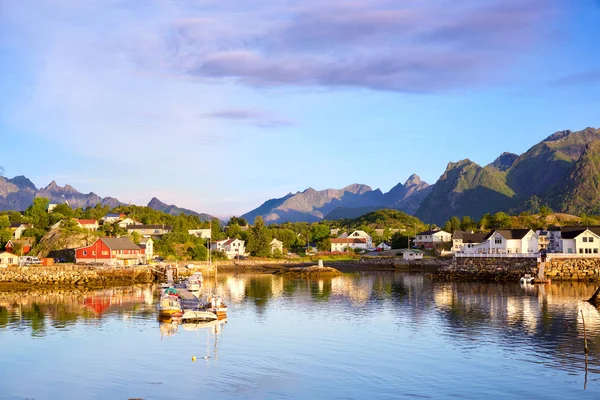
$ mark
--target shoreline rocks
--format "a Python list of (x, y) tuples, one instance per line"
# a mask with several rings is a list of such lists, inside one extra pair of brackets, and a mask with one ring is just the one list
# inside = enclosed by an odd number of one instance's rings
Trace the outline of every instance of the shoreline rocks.
[(287, 276), (301, 278), (313, 278), (330, 277), (334, 277), (341, 276), (343, 273), (336, 269), (331, 267), (317, 266), (311, 266), (309, 267), (297, 267), (282, 269), (273, 273), (277, 275)]

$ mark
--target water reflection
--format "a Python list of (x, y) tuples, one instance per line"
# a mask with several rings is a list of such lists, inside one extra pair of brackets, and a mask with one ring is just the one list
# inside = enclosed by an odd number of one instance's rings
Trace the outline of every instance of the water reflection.
[[(160, 356), (145, 355), (156, 362), (166, 355), (186, 354), (216, 360), (219, 352), (227, 354), (230, 387), (237, 387), (251, 370), (258, 382), (274, 373), (282, 379), (317, 380), (327, 378), (336, 382), (352, 373), (360, 387), (368, 388), (376, 384), (391, 391), (399, 389), (398, 375), (418, 383), (436, 374), (452, 375), (454, 380), (477, 378), (486, 381), (485, 371), (493, 371), (495, 383), (510, 386), (517, 375), (531, 369), (536, 372), (528, 380), (513, 387), (523, 390), (540, 374), (549, 380), (558, 371), (580, 379), (564, 380), (561, 384), (583, 386), (585, 362), (581, 313), (585, 317), (589, 351), (588, 390), (598, 390), (600, 338), (600, 312), (585, 301), (595, 290), (594, 284), (578, 283), (526, 286), (505, 284), (432, 281), (421, 274), (379, 272), (346, 274), (335, 278), (309, 280), (262, 274), (220, 273), (217, 283), (208, 279), (203, 290), (219, 293), (230, 306), (227, 320), (196, 324), (182, 324), (176, 320), (157, 321), (156, 303), (159, 291), (155, 286), (136, 286), (95, 291), (77, 290), (42, 290), (0, 293), (0, 338), (9, 344), (20, 342), (20, 332), (39, 338), (84, 327), (79, 336), (93, 336), (102, 331), (103, 339), (124, 348), (133, 347), (160, 351)], [(425, 390), (402, 392), (412, 395), (431, 395)], [(225, 324), (230, 342), (222, 342)], [(432, 390), (443, 391), (449, 387), (432, 386)], [(465, 375), (456, 376), (456, 364)], [(8, 362), (0, 357), (0, 370)], [(358, 392), (349, 397), (370, 394)], [(467, 398), (470, 393), (457, 391)], [(365, 359), (372, 365), (365, 369)]]

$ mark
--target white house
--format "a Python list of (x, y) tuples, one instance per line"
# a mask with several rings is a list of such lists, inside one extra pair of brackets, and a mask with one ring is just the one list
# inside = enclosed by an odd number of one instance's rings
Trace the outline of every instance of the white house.
[(365, 239), (367, 245), (367, 249), (369, 250), (373, 249), (372, 237), (368, 234), (365, 232), (361, 230), (356, 230), (350, 234), (349, 233), (348, 238), (354, 239), (359, 238)]
[(19, 263), (19, 257), (9, 252), (0, 252), (0, 267), (5, 267), (9, 265), (18, 265)]
[(599, 255), (600, 247), (600, 228), (596, 227), (566, 227), (561, 230), (560, 252), (567, 254), (590, 255), (590, 256)]
[(114, 213), (110, 213), (106, 215), (100, 219), (105, 223), (114, 223), (119, 221), (124, 215), (125, 214)]
[(273, 238), (273, 239), (270, 243), (271, 254), (272, 253), (274, 253), (276, 251), (283, 252), (283, 242), (275, 238)]
[(25, 230), (32, 227), (32, 225), (19, 223), (12, 223), (9, 229), (11, 230), (13, 239), (20, 239), (22, 235)]
[(91, 219), (78, 219), (77, 221), (77, 225), (81, 228), (86, 229), (92, 231), (97, 231), (99, 227), (99, 224), (97, 220)]
[(442, 230), (429, 230), (422, 232), (418, 233), (415, 238), (415, 242), (414, 242), (416, 246), (431, 249), (438, 245), (448, 242), (452, 241), (452, 235), (449, 233)]
[(402, 255), (403, 260), (419, 260), (423, 258), (423, 251), (416, 249), (404, 249), (399, 251)]
[(127, 231), (130, 235), (136, 232), (143, 237), (147, 238), (150, 237), (157, 237), (159, 238), (166, 234), (172, 232), (172, 226), (160, 224), (154, 224), (152, 225), (130, 225), (127, 227)]
[(538, 237), (538, 250), (541, 251), (549, 251), (550, 237), (549, 231), (545, 230), (536, 230), (536, 234)]
[(138, 246), (144, 250), (144, 253), (146, 256), (147, 263), (148, 261), (153, 259), (154, 255), (153, 250), (153, 246), (154, 242), (153, 242), (152, 238), (142, 238), (138, 244)]
[(452, 249), (453, 252), (458, 253), (463, 252), (465, 248), (468, 249), (473, 247), (484, 241), (487, 235), (486, 233), (473, 233), (473, 231), (466, 231), (458, 230), (453, 233), (452, 240), (453, 244)]
[(211, 238), (211, 229), (207, 228), (208, 229), (196, 229), (188, 230), (188, 234), (191, 235), (198, 237), (207, 239)]
[(391, 250), (392, 248), (390, 244), (386, 242), (381, 242), (376, 248), (377, 251), (384, 251)]
[(366, 238), (353, 238), (348, 237), (344, 238), (335, 238), (331, 239), (331, 252), (344, 252), (349, 249), (353, 250), (354, 249), (368, 250), (368, 244)]
[(538, 247), (538, 236), (530, 229), (500, 229), (488, 234), (483, 242), (469, 248), (463, 247), (462, 253), (473, 254), (536, 254), (539, 252)]
[(126, 228), (130, 225), (140, 225), (142, 224), (138, 221), (134, 220), (131, 218), (128, 217), (124, 219), (119, 221), (118, 221), (117, 225), (122, 228)]
[(240, 256), (245, 254), (245, 241), (238, 239), (227, 239), (218, 241), (211, 244), (211, 250), (224, 252), (226, 256), (230, 259)]

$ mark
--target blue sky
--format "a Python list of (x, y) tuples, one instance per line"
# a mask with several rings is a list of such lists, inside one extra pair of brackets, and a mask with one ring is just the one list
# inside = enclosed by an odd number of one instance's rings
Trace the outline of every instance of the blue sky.
[(0, 163), (6, 176), (26, 175), (39, 187), (52, 181), (142, 205), (155, 196), (170, 203), (221, 216), (245, 213), (270, 198), (308, 188), (339, 188), (358, 182), (386, 191), (415, 172), (432, 184), (443, 172), (448, 162), (468, 158), (485, 166), (504, 151), (520, 153), (557, 130), (600, 127), (600, 51), (600, 0), (446, 0), (296, 1), (163, 0), (133, 1), (108, 0), (0, 1), (0, 134), (4, 151)]

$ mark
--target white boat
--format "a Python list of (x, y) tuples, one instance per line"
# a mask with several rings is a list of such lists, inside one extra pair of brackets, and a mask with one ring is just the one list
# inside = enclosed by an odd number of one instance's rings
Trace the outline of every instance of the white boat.
[(226, 315), (227, 311), (227, 306), (222, 300), (221, 296), (212, 293), (204, 296), (199, 300), (204, 310), (214, 313), (217, 317)]
[(216, 314), (212, 312), (203, 310), (185, 310), (181, 318), (182, 322), (184, 323), (198, 321), (212, 321), (218, 318)]
[(203, 277), (201, 272), (196, 272), (190, 276), (186, 282), (186, 289), (187, 289), (191, 291), (197, 291), (201, 290), (202, 285), (203, 281)]

